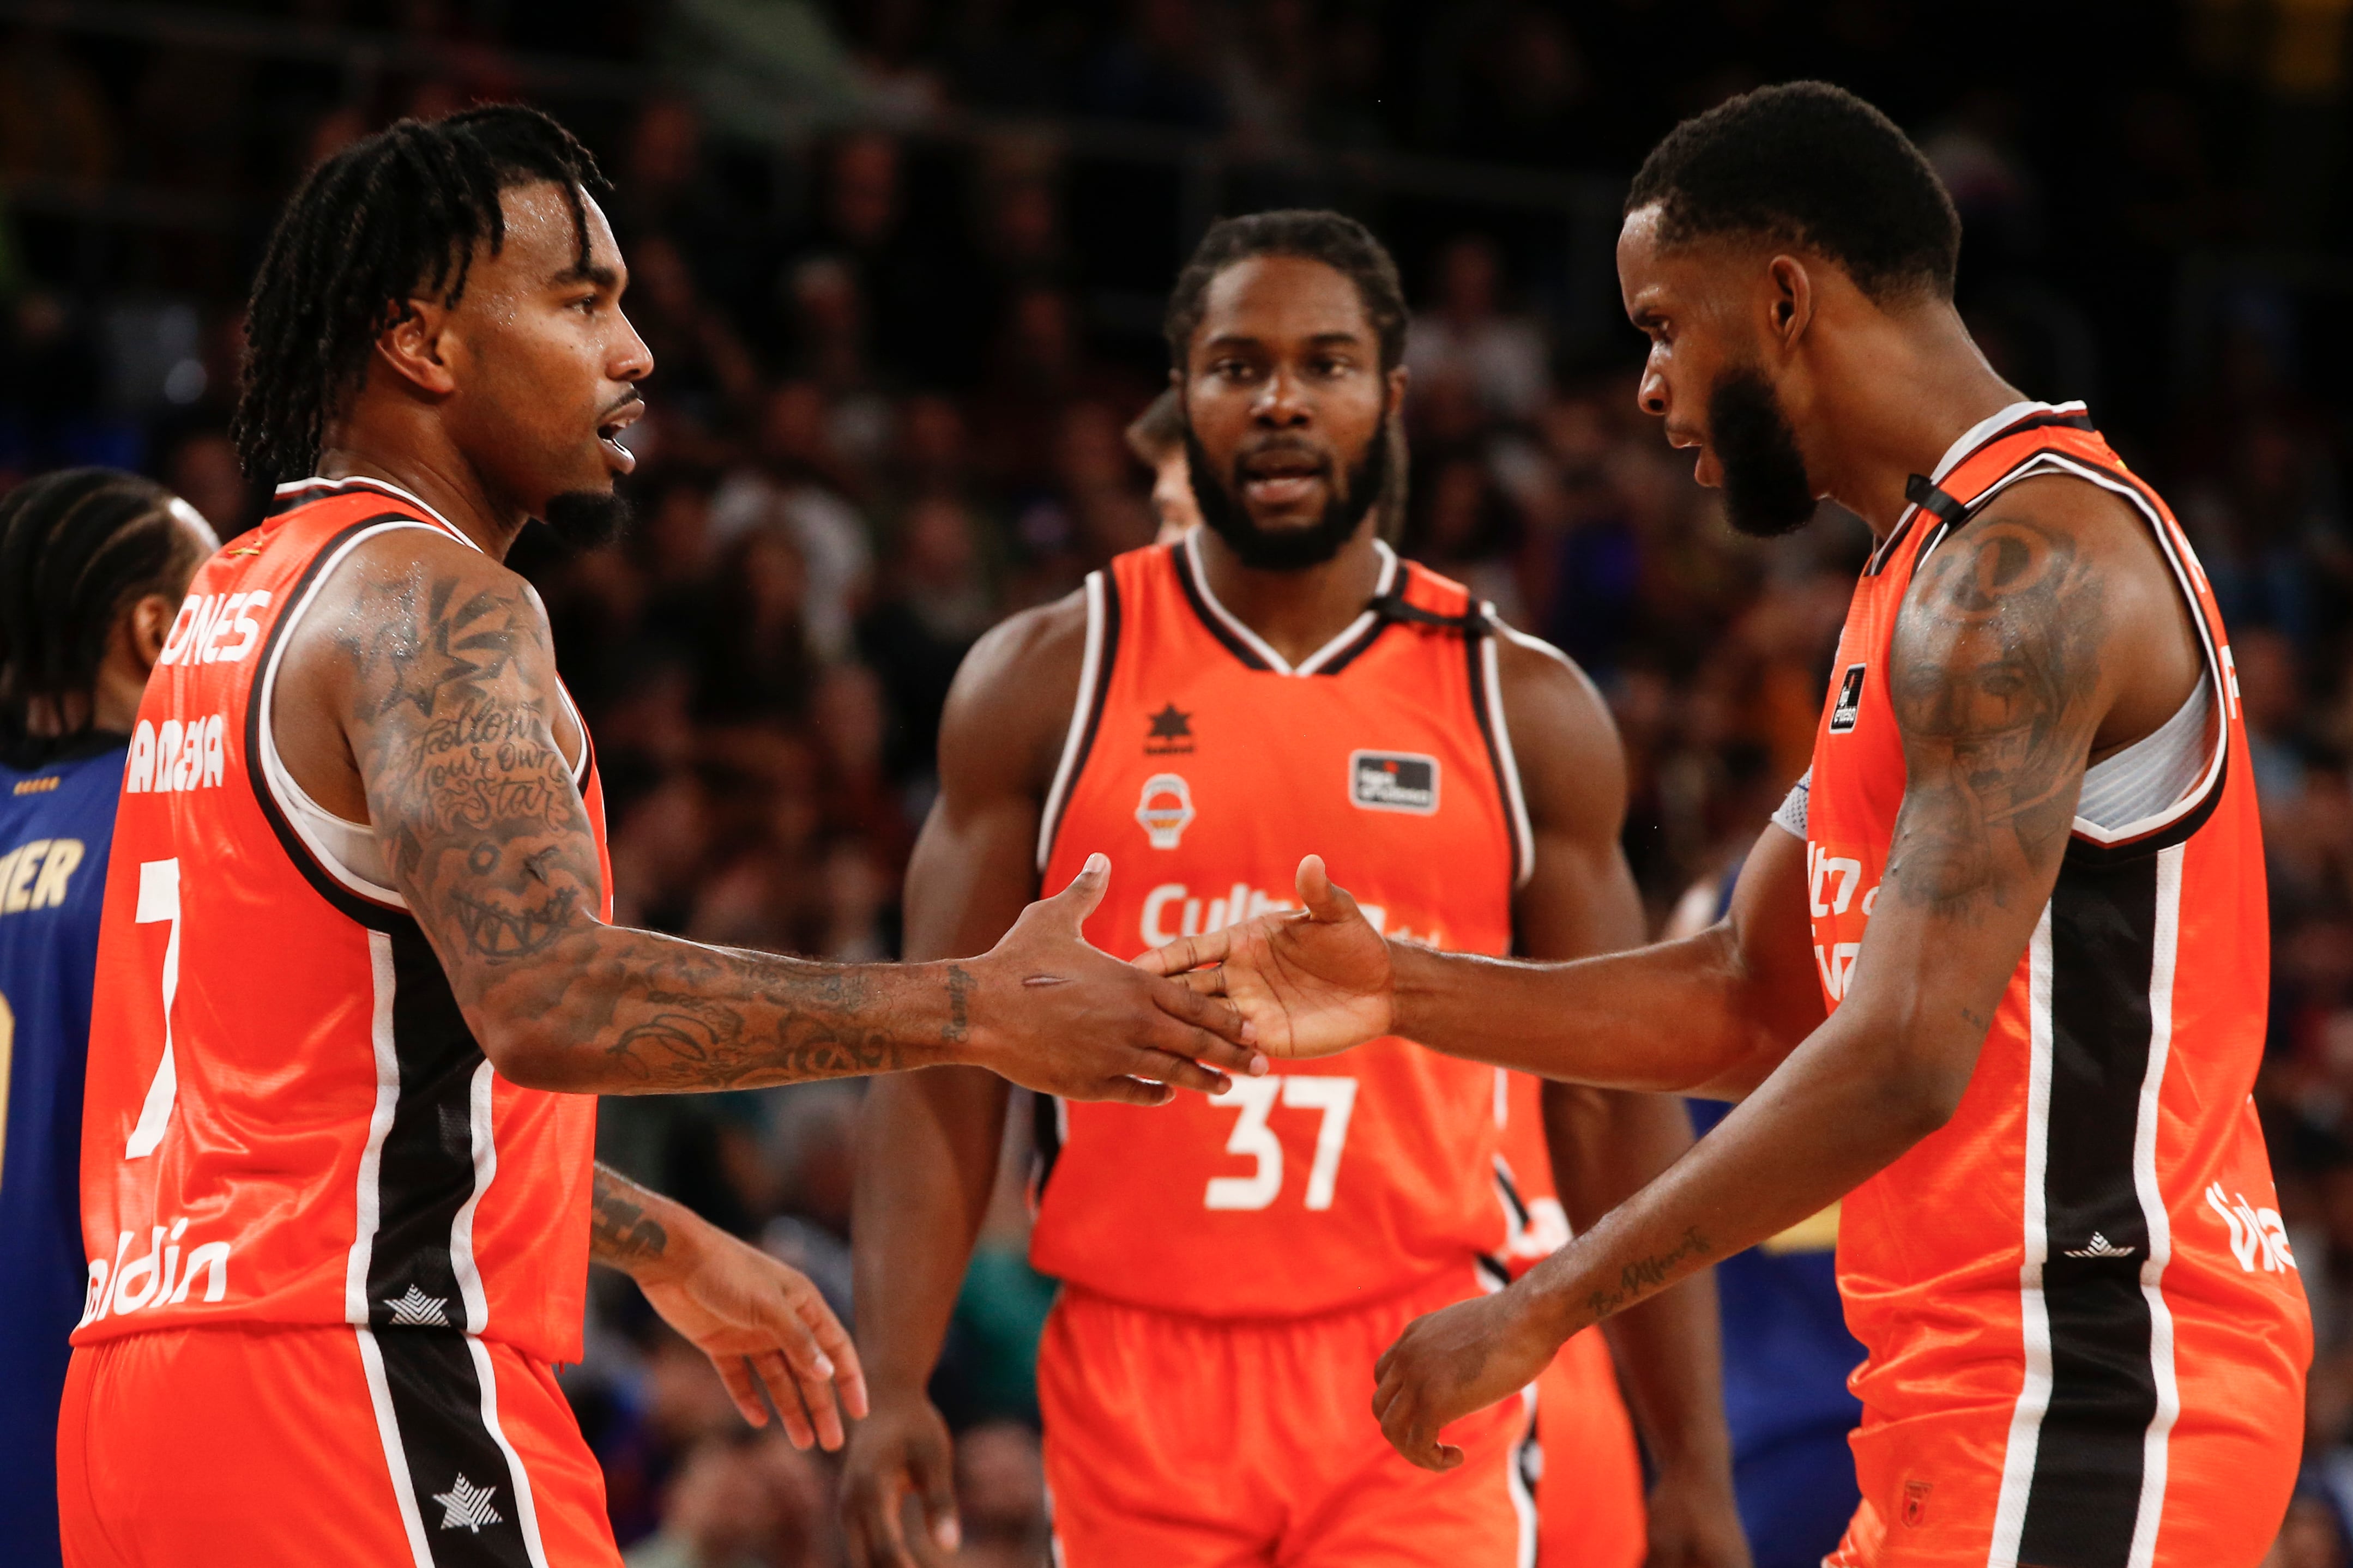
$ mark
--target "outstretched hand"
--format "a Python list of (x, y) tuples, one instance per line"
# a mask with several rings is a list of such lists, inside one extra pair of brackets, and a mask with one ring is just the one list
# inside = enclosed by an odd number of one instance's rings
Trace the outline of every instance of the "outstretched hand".
[(1166, 1103), (1179, 1088), (1213, 1095), (1226, 1089), (1229, 1073), (1262, 1074), (1267, 1068), (1247, 1019), (1209, 987), (1190, 984), (1124, 963), (1090, 944), (1083, 935), (1083, 923), (1102, 901), (1112, 874), (1109, 858), (1097, 852), (1065, 889), (1030, 904), (994, 950), (950, 970), (971, 985), (971, 1060), (1025, 1088), (1067, 1099), (1153, 1105)]
[(1321, 857), (1309, 854), (1299, 865), (1295, 883), (1303, 908), (1270, 914), (1200, 936), (1186, 937), (1137, 959), (1136, 965), (1156, 975), (1182, 975), (1198, 992), (1224, 996), (1254, 1028), (1257, 1047), (1272, 1057), (1297, 1059), (1334, 1054), (1389, 1032), (1393, 1022), (1391, 961), (1387, 942), (1365, 918), (1353, 897), (1331, 882)]

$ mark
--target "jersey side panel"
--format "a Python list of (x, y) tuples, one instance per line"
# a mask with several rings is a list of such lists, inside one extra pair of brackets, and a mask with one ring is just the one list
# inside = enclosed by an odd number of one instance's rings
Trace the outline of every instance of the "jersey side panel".
[[(1248, 666), (1208, 625), (1183, 579), (1182, 555), (1155, 549), (1120, 558), (1111, 574), (1121, 620), (1093, 745), (1074, 780), (1048, 861), (1046, 885), (1060, 886), (1098, 848), (1113, 858), (1113, 889), (1087, 927), (1091, 941), (1122, 957), (1291, 902), (1296, 861), (1314, 850), (1386, 928), (1465, 951), (1509, 950), (1512, 829), (1471, 699), (1474, 648), (1458, 630), (1391, 625), (1334, 675), (1294, 676)], [(1043, 1185), (1033, 1256), (1042, 1270), (1129, 1303), (1212, 1317), (1305, 1316), (1388, 1295), (1502, 1246), (1505, 1227), (1493, 1181), (1498, 1115), (1495, 1073), (1390, 1038), (1328, 1060), (1286, 1066), (1215, 1102), (1187, 1095), (1158, 1110), (1076, 1104), (1060, 1108), (1054, 1165)], [(1463, 598), (1440, 579), (1414, 576), (1410, 594), (1459, 614)]]

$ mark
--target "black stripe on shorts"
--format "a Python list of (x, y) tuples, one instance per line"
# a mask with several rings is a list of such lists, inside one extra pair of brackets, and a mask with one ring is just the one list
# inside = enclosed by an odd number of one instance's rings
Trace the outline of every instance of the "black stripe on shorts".
[(2050, 905), (2050, 1083), (2044, 1190), (2047, 1251), (2042, 1278), (2051, 1343), (2052, 1391), (2039, 1436), (2018, 1561), (2045, 1568), (2126, 1568), (2144, 1483), (2144, 1445), (2158, 1408), (2150, 1307), (2139, 1282), (2151, 1242), (2133, 1173), (2140, 1098), (2150, 1060), (2158, 862), (2150, 856), (2105, 869), (2067, 863)]
[(480, 1379), (465, 1335), (448, 1330), (402, 1329), (375, 1334), (397, 1434), (397, 1447), (386, 1455), (389, 1462), (405, 1466), (434, 1568), (532, 1568), (512, 1466), (484, 1421)]

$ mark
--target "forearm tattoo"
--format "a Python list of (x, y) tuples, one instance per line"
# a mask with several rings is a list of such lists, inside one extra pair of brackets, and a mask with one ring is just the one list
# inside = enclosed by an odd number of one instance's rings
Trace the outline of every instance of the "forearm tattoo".
[(652, 1194), (600, 1163), (595, 1168), (591, 1208), (591, 1256), (594, 1260), (625, 1269), (663, 1258), (670, 1240), (666, 1227), (649, 1214), (644, 1200)]
[(357, 629), (339, 641), (355, 676), (353, 742), (376, 828), (393, 875), (411, 910), (445, 957), (461, 1004), (493, 1017), (528, 1021), (535, 1037), (565, 1047), (551, 1069), (583, 1087), (626, 1092), (736, 1087), (872, 1073), (907, 1066), (902, 1041), (964, 1040), (970, 975), (808, 963), (715, 948), (601, 923), (601, 868), (585, 807), (553, 731), (553, 668), (543, 616), (520, 583), (473, 592), (418, 563), (406, 573), (364, 581), (343, 622)]

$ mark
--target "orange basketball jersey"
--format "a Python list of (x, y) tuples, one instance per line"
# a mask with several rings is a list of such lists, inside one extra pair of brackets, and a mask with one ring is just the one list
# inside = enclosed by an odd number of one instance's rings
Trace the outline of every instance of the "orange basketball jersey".
[[(1180, 543), (1126, 553), (1086, 583), (1090, 628), (1078, 701), (1040, 832), (1039, 861), (1047, 887), (1060, 887), (1098, 849), (1113, 858), (1112, 889), (1085, 930), (1095, 945), (1123, 957), (1292, 903), (1298, 860), (1318, 851), (1378, 927), (1444, 948), (1500, 955), (1510, 949), (1513, 889), (1529, 867), (1529, 837), (1500, 699), (1492, 623), (1461, 587), (1383, 551), (1375, 605), (1323, 649), (1293, 667), (1216, 602), (1202, 569), (1198, 531)], [(1286, 1065), (1214, 1100), (1186, 1094), (1166, 1108), (1040, 1102), (1042, 1171), (1032, 1258), (1041, 1271), (1133, 1305), (1219, 1318), (1304, 1317), (1383, 1298), (1502, 1250), (1508, 1232), (1495, 1162), (1507, 1110), (1503, 1074), (1387, 1037), (1328, 1059)]]
[[(77, 1345), (154, 1329), (210, 1323), (453, 1327), (505, 1342), (548, 1362), (579, 1358), (596, 1100), (522, 1089), (499, 1079), (470, 1035), (433, 950), (383, 873), (327, 841), (336, 824), (306, 799), (278, 761), (268, 707), (289, 634), (335, 566), (364, 541), (397, 529), (460, 533), (408, 494), (370, 480), (282, 486), (275, 514), (206, 562), (193, 582), (143, 698), (132, 740), (101, 921), (83, 1138), (81, 1199), (90, 1280)], [(577, 778), (603, 858), (603, 806), (584, 731)]]
[(2105, 826), (2079, 816), (2056, 887), (2003, 998), (1957, 1115), (1843, 1202), (1838, 1258), (1849, 1322), (1870, 1353), (1852, 1383), (1866, 1408), (1854, 1445), (1864, 1504), (1844, 1561), (2104, 1565), (2253, 1563), (2269, 1544), (2295, 1470), (2311, 1329), (2250, 1094), (2263, 1047), (2268, 959), (2264, 874), (2254, 792), (2224, 630), (2204, 575), (2171, 513), (2094, 431), (2081, 404), (2008, 408), (1958, 441), (1864, 570), (1845, 626), (1817, 737), (1806, 826), (1813, 942), (1828, 1006), (1846, 994), (1879, 887), (1907, 775), (1888, 684), (1889, 647), (1906, 587), (1932, 552), (1968, 548), (1970, 521), (2010, 484), (2054, 474), (2101, 486), (2137, 510), (2170, 563), (2200, 635), (2213, 708), (2196, 785), (2139, 820)]

